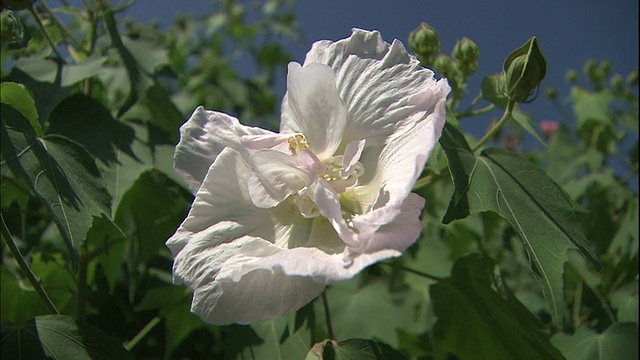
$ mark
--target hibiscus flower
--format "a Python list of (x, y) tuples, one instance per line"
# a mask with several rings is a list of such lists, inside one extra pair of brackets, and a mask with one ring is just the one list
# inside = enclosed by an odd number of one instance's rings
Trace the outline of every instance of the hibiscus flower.
[(289, 63), (286, 91), (282, 104), (280, 133), (244, 126), (232, 116), (198, 107), (181, 129), (181, 137), (175, 152), (175, 166), (196, 196), (187, 217), (167, 243), (174, 256), (174, 281), (184, 283), (194, 292), (191, 311), (212, 324), (247, 323), (274, 318), (298, 309), (318, 296), (330, 283), (351, 278), (372, 263), (400, 255), (418, 238), (422, 228), (419, 218), (425, 201), (411, 191), (445, 124), (445, 99), (450, 90), (446, 80), (435, 81), (432, 71), (421, 66), (399, 41), (385, 43), (378, 32), (354, 29), (350, 37), (336, 42), (322, 41), (314, 43), (303, 64)]

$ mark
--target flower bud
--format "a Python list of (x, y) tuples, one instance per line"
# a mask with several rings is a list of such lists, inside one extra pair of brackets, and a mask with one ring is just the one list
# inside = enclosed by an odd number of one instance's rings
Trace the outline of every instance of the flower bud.
[(549, 138), (558, 131), (559, 127), (559, 123), (557, 121), (551, 120), (542, 120), (540, 123), (540, 127), (544, 135), (547, 139)]
[(634, 70), (628, 75), (626, 80), (630, 87), (631, 86), (636, 86), (638, 83), (638, 69)]
[(538, 87), (546, 74), (546, 61), (539, 47), (538, 42), (536, 37), (532, 37), (527, 43), (510, 53), (505, 61), (503, 68), (505, 76), (505, 94), (508, 98), (517, 102), (528, 102), (532, 100), (531, 96)]
[(22, 26), (19, 20), (13, 15), (12, 11), (8, 10), (5, 10), (0, 13), (0, 41), (2, 44), (7, 43), (13, 43), (21, 39), (23, 34)]
[(550, 85), (547, 85), (545, 88), (545, 93), (548, 98), (552, 100), (553, 100), (557, 99), (558, 93), (557, 89), (554, 87)]
[(423, 22), (414, 30), (409, 34), (409, 46), (411, 50), (421, 61), (423, 65), (432, 65), (436, 55), (439, 54), (441, 45), (438, 33), (433, 27)]
[(577, 83), (579, 75), (577, 71), (572, 69), (570, 70), (568, 70), (565, 75), (565, 78), (568, 83), (573, 85)]
[(478, 61), (480, 53), (479, 47), (471, 39), (464, 37), (457, 42), (453, 50), (452, 54), (454, 59), (456, 59), (460, 66), (460, 68), (465, 75), (469, 75), (473, 73), (477, 70), (478, 65)]

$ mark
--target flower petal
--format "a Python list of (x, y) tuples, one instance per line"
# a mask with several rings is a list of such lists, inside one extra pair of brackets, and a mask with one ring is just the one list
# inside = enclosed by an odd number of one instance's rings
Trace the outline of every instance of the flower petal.
[(249, 179), (249, 192), (254, 204), (259, 207), (268, 208), (275, 206), (280, 203), (286, 198), (306, 186), (309, 181), (309, 174), (298, 168), (296, 158), (278, 151), (266, 150), (262, 150), (254, 153), (250, 156), (251, 165), (253, 172)]
[(291, 131), (281, 131), (281, 133), (299, 132), (305, 135), (309, 143), (310, 149), (322, 160), (331, 157), (340, 144), (346, 124), (346, 110), (338, 94), (334, 72), (330, 67), (320, 64), (310, 64), (303, 67), (293, 61), (288, 67), (287, 90), (283, 104), (281, 125), (289, 129)]
[(426, 116), (418, 122), (408, 123), (403, 129), (399, 129), (383, 146), (365, 148), (361, 157), (360, 161), (365, 169), (364, 175), (360, 177), (357, 197), (361, 203), (361, 207), (367, 212), (388, 205), (399, 206), (411, 191), (416, 181), (422, 172), (427, 159), (439, 138), (446, 120), (445, 109), (446, 96), (449, 91), (449, 87), (445, 80), (439, 80), (424, 96), (432, 98), (434, 103), (428, 108), (424, 110)]
[[(259, 260), (264, 257), (285, 251), (264, 240), (250, 237), (245, 237), (216, 247), (192, 248), (188, 246), (175, 259), (186, 266), (174, 267), (175, 272), (180, 273), (185, 282), (194, 292), (191, 310), (207, 322), (218, 325), (237, 323), (249, 323), (278, 317), (298, 309), (312, 300), (324, 290), (325, 285), (314, 281), (308, 277), (286, 275), (277, 267), (262, 267), (255, 269), (244, 266), (250, 260)], [(236, 270), (244, 268), (246, 272), (240, 273)]]
[(425, 110), (432, 107), (434, 102), (428, 95), (435, 84), (432, 71), (421, 66), (418, 60), (407, 52), (401, 42), (394, 40), (392, 44), (385, 43), (378, 32), (354, 29), (350, 37), (336, 42), (326, 41), (316, 42), (307, 54), (304, 65), (319, 63), (329, 65), (336, 72), (337, 86), (340, 97), (346, 105), (349, 120), (343, 136), (343, 145), (362, 138), (365, 133), (368, 146), (384, 143), (385, 139), (407, 123), (420, 121), (426, 117)]
[[(225, 147), (232, 147), (241, 152), (246, 152), (244, 148), (246, 144), (242, 144), (240, 140), (242, 136), (248, 135), (266, 137), (270, 135), (278, 135), (266, 130), (254, 127), (242, 126), (237, 119), (223, 113), (206, 110), (202, 107), (198, 107), (187, 121), (180, 129), (180, 140), (176, 148), (174, 158), (174, 166), (176, 170), (184, 179), (193, 193), (199, 188), (211, 164)], [(263, 148), (269, 145), (274, 146), (274, 141), (261, 143)]]

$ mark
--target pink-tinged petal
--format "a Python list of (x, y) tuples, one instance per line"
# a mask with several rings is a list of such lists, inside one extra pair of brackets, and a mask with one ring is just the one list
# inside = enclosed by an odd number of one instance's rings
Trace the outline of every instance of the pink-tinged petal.
[(199, 188), (212, 163), (225, 147), (231, 147), (241, 152), (246, 152), (240, 138), (246, 135), (258, 135), (265, 136), (274, 135), (270, 131), (254, 127), (242, 126), (237, 119), (223, 113), (206, 110), (202, 107), (198, 107), (187, 121), (180, 129), (180, 140), (176, 148), (174, 158), (174, 166), (176, 170), (184, 179), (193, 193)]
[(330, 66), (336, 73), (338, 93), (346, 106), (349, 120), (344, 133), (343, 144), (366, 137), (368, 146), (385, 143), (386, 139), (408, 123), (423, 120), (427, 115), (425, 110), (432, 107), (437, 100), (428, 96), (435, 84), (432, 71), (421, 66), (418, 60), (407, 52), (401, 42), (395, 41), (391, 44), (385, 43), (378, 32), (354, 29), (351, 37), (336, 42), (326, 41), (316, 42), (307, 54), (304, 64), (320, 63)]
[(342, 171), (346, 174), (350, 172), (359, 160), (361, 156), (363, 150), (367, 140), (362, 140), (354, 141), (348, 144), (345, 148), (343, 159), (343, 164), (344, 170)]
[(309, 181), (309, 174), (298, 168), (296, 158), (278, 151), (268, 150), (262, 150), (251, 154), (250, 159), (253, 172), (249, 178), (249, 193), (254, 204), (259, 207), (264, 208), (269, 208), (277, 205), (291, 195), (297, 192), (307, 185)]
[(281, 126), (291, 129), (293, 131), (281, 131), (281, 133), (298, 132), (304, 134), (308, 141), (310, 149), (322, 160), (331, 157), (341, 143), (346, 123), (346, 110), (337, 92), (335, 75), (330, 67), (320, 64), (310, 64), (304, 67), (296, 63), (290, 63), (288, 69), (286, 102), (282, 110), (282, 121)]

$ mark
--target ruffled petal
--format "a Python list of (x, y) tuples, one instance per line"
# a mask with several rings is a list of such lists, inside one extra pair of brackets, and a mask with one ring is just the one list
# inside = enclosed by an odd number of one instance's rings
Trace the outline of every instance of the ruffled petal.
[[(237, 119), (226, 114), (207, 110), (199, 106), (180, 129), (180, 140), (176, 148), (174, 158), (174, 166), (176, 170), (184, 179), (193, 193), (199, 188), (212, 163), (225, 147), (231, 147), (241, 152), (246, 152), (245, 148), (246, 144), (241, 143), (241, 137), (246, 135), (266, 137), (272, 136), (271, 141), (259, 144), (264, 148), (275, 146), (278, 141), (282, 142), (282, 136), (260, 128), (243, 126)], [(277, 142), (272, 135), (278, 135)], [(244, 141), (249, 143), (251, 138)]]
[(392, 44), (385, 43), (378, 32), (355, 29), (349, 38), (335, 42), (321, 41), (314, 43), (305, 60), (305, 67), (313, 63), (327, 64), (335, 71), (339, 96), (346, 105), (349, 120), (343, 136), (343, 145), (366, 136), (368, 146), (385, 143), (386, 138), (407, 124), (423, 120), (427, 115), (426, 110), (432, 107), (435, 101), (429, 97), (436, 82), (432, 71), (421, 66), (418, 60), (407, 52), (401, 42), (394, 40)]
[(174, 266), (174, 270), (194, 292), (191, 311), (207, 322), (217, 325), (236, 323), (249, 323), (278, 317), (298, 309), (312, 300), (324, 290), (325, 285), (314, 281), (309, 277), (293, 276), (285, 274), (276, 266), (263, 266), (255, 268), (244, 264), (259, 263), (262, 258), (287, 251), (281, 249), (262, 239), (250, 237), (244, 237), (231, 242), (212, 247), (203, 248), (189, 245), (175, 258), (179, 266)]
[(440, 136), (446, 119), (445, 108), (446, 97), (450, 89), (446, 81), (440, 79), (425, 96), (431, 99), (430, 106), (424, 109), (425, 117), (418, 122), (410, 123), (392, 135), (384, 145), (365, 148), (360, 160), (366, 171), (364, 175), (359, 178), (361, 186), (357, 190), (357, 197), (366, 212), (388, 205), (399, 206), (411, 191), (416, 181), (420, 175), (429, 156)]
[(347, 119), (346, 110), (338, 94), (334, 72), (330, 67), (320, 64), (310, 64), (303, 67), (293, 62), (288, 66), (287, 87), (287, 93), (283, 102), (281, 127), (288, 128), (288, 131), (281, 131), (281, 133), (299, 132), (305, 135), (309, 143), (310, 149), (322, 160), (332, 157), (341, 142)]

